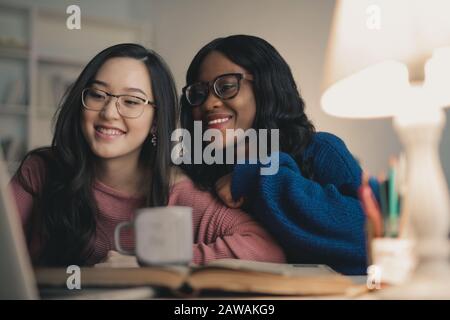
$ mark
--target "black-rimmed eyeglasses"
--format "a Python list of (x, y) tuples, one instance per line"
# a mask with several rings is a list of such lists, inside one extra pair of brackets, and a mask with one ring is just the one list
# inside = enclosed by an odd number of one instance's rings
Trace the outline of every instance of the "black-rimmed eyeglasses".
[(251, 81), (253, 80), (251, 76), (247, 74), (239, 73), (229, 73), (220, 75), (210, 82), (197, 82), (187, 86), (183, 88), (183, 94), (190, 105), (194, 107), (199, 106), (205, 102), (209, 95), (210, 89), (212, 88), (215, 95), (219, 98), (223, 100), (231, 99), (235, 97), (239, 92), (240, 88), (240, 80), (245, 79)]

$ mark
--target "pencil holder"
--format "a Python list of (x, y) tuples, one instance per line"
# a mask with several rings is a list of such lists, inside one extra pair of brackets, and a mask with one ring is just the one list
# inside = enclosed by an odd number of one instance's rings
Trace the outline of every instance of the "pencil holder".
[(406, 282), (410, 277), (415, 268), (417, 261), (414, 252), (414, 243), (412, 239), (398, 238), (374, 238), (371, 243), (372, 264), (377, 267), (380, 277), (381, 283), (396, 285)]

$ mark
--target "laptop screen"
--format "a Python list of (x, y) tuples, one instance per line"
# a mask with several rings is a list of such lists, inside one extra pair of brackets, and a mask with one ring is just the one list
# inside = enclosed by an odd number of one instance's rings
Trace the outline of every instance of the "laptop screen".
[(0, 299), (38, 299), (36, 284), (27, 249), (24, 235), (15, 204), (9, 190), (8, 185), (10, 179), (6, 169), (6, 164), (3, 159), (3, 153), (0, 145), (0, 284)]

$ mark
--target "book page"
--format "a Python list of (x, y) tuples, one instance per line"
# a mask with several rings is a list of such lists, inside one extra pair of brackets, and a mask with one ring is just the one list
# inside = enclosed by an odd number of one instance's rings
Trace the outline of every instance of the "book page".
[(213, 262), (204, 267), (198, 267), (194, 269), (187, 281), (189, 285), (194, 291), (207, 293), (209, 291), (243, 293), (247, 294), (252, 293), (258, 294), (315, 296), (320, 295), (342, 295), (355, 286), (351, 279), (340, 274), (323, 265), (305, 265), (301, 264), (295, 265), (260, 262), (227, 259)]
[(287, 264), (263, 262), (235, 259), (220, 259), (209, 262), (206, 266), (200, 268), (200, 269), (211, 268), (221, 268), (247, 271), (262, 272), (279, 275), (290, 276), (310, 276), (333, 275), (337, 275), (338, 273), (326, 265), (316, 264)]

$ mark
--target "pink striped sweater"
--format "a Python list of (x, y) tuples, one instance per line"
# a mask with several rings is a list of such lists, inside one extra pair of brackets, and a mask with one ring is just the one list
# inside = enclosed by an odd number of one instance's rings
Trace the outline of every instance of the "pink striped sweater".
[[(171, 187), (168, 206), (188, 206), (193, 208), (193, 230), (194, 234), (193, 255), (193, 263), (204, 264), (211, 260), (223, 258), (232, 258), (276, 262), (285, 262), (284, 254), (276, 242), (262, 227), (243, 211), (226, 207), (209, 193), (198, 189), (188, 178), (176, 183)], [(114, 228), (118, 223), (131, 220), (136, 209), (141, 207), (144, 203), (144, 199), (130, 196), (105, 185), (98, 181), (94, 185), (93, 193), (97, 203), (98, 209), (96, 231), (95, 235), (91, 242), (93, 246), (93, 252), (87, 261), (88, 266), (105, 260), (109, 250), (116, 250), (114, 243)], [(17, 204), (24, 230), (29, 230), (29, 224), (36, 221), (31, 216), (33, 205), (33, 197), (19, 184), (17, 175), (12, 178), (10, 185)], [(45, 162), (40, 158), (35, 156), (25, 162), (22, 170), (24, 176), (34, 192), (39, 193), (44, 183), (45, 177)], [(36, 261), (42, 247), (38, 230), (32, 228), (33, 234), (27, 234), (28, 247), (32, 261)], [(134, 245), (134, 238), (132, 233), (123, 232), (121, 241), (124, 248), (131, 249)]]

